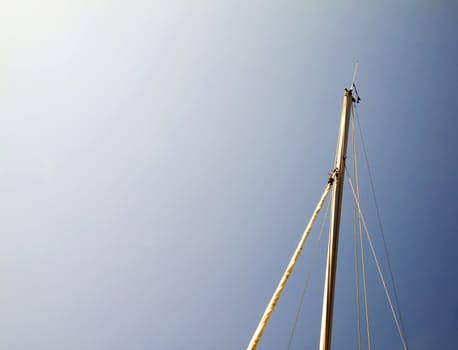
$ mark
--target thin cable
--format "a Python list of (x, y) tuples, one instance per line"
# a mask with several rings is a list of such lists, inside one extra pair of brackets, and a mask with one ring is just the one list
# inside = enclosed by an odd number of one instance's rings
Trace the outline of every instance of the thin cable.
[(324, 216), (321, 225), (320, 230), (317, 241), (314, 247), (311, 264), (307, 272), (306, 279), (303, 291), (301, 297), (300, 302), (295, 318), (291, 333), (289, 338), (288, 345), (288, 350), (291, 350), (292, 340), (294, 336), (298, 321), (302, 308), (306, 292), (307, 292), (311, 276), (311, 272), (312, 272), (318, 251), (319, 244), (323, 233), (326, 221), (330, 211), (330, 205), (331, 201), (328, 200)]
[[(367, 292), (367, 283), (365, 263), (365, 253), (364, 249), (363, 240), (362, 229), (360, 220), (358, 220), (359, 224), (360, 247), (361, 251), (361, 264), (363, 284), (363, 291), (365, 311), (366, 329), (367, 336), (368, 350), (372, 349), (371, 348), (371, 337), (369, 317), (369, 310)], [(354, 149), (353, 160), (355, 167), (355, 173), (356, 199), (359, 203), (360, 201), (359, 182), (357, 161), (356, 150), (356, 138), (354, 138)], [(352, 107), (352, 115), (353, 121), (355, 118), (355, 105), (353, 102)], [(355, 134), (352, 135), (355, 137)]]
[(362, 271), (363, 281), (363, 290), (365, 309), (366, 328), (367, 334), (368, 349), (370, 350), (371, 346), (370, 324), (369, 323), (369, 310), (368, 306), (367, 289), (367, 283), (365, 265), (365, 260), (364, 247), (362, 238), (362, 234), (361, 225), (359, 225), (360, 229), (360, 238), (361, 260)]
[[(357, 318), (358, 350), (361, 350), (362, 345), (361, 336), (361, 313), (359, 279), (359, 257), (358, 250), (357, 227), (357, 217), (358, 219), (357, 210), (357, 206), (355, 200), (354, 202), (354, 240), (355, 262), (355, 287), (357, 314)], [(351, 125), (352, 127), (352, 136), (353, 164), (353, 171), (356, 175), (356, 152), (355, 125), (354, 117), (353, 116)]]
[(395, 311), (391, 300), (383, 274), (381, 270), (380, 265), (375, 252), (370, 235), (365, 222), (364, 217), (361, 210), (359, 201), (357, 200), (354, 188), (350, 178), (348, 180), (354, 197), (357, 202), (359, 215), (361, 221), (364, 227), (366, 234), (371, 250), (378, 272), (380, 278), (391, 310), (395, 323), (403, 345), (404, 350), (408, 350), (407, 344), (405, 340), (405, 336), (402, 331)]
[(358, 112), (355, 105), (356, 119), (361, 139), (369, 177), (372, 192), (377, 214), (377, 219), (383, 242), (385, 255), (386, 258), (391, 281), (392, 281), (393, 291), (395, 299), (395, 305), (398, 312), (401, 326), (403, 333), (406, 334), (403, 320), (396, 286), (392, 270), (383, 227), (381, 217), (374, 184), (372, 175), (369, 163), (365, 144), (361, 126), (360, 124)]

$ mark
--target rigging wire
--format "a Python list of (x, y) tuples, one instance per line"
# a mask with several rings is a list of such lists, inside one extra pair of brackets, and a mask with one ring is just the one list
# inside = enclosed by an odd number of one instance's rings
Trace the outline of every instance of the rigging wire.
[[(363, 294), (364, 298), (365, 314), (366, 327), (368, 350), (372, 349), (371, 348), (371, 336), (369, 318), (369, 309), (367, 293), (367, 284), (364, 247), (363, 243), (363, 239), (361, 222), (362, 221), (358, 220), (359, 232), (359, 238), (361, 254), (361, 263), (363, 286)], [(360, 199), (359, 184), (358, 168), (357, 164), (356, 147), (356, 136), (353, 129), (352, 137), (353, 147), (353, 165), (355, 180), (356, 191), (355, 206), (355, 211), (357, 206), (356, 199), (359, 203)], [(354, 128), (355, 110), (355, 102), (352, 105), (352, 125)]]
[(393, 306), (383, 274), (381, 270), (380, 265), (373, 246), (372, 241), (360, 207), (360, 203), (356, 195), (351, 179), (349, 178), (348, 180), (355, 200), (357, 204), (359, 217), (361, 222), (363, 225), (371, 250), (378, 272), (380, 278), (391, 310), (395, 323), (403, 345), (404, 350), (408, 350), (407, 344), (405, 340), (405, 335), (402, 330), (400, 326), (396, 312)]
[(331, 200), (328, 200), (325, 212), (321, 225), (317, 241), (315, 244), (314, 249), (312, 255), (312, 259), (311, 264), (307, 272), (305, 284), (302, 293), (300, 301), (291, 332), (288, 343), (288, 350), (290, 350), (292, 345), (292, 340), (294, 336), (298, 321), (302, 308), (306, 292), (307, 292), (311, 276), (311, 272), (312, 272), (318, 251), (319, 244), (323, 233), (326, 221), (330, 211), (330, 206)]
[(357, 314), (357, 318), (358, 350), (361, 350), (361, 307), (360, 303), (359, 282), (359, 261), (358, 246), (357, 231), (356, 218), (357, 220), (356, 213), (356, 207), (355, 205), (354, 216), (354, 240), (355, 262), (355, 284), (356, 298)]
[[(354, 203), (354, 226), (353, 224), (354, 232), (354, 240), (355, 262), (355, 284), (357, 316), (357, 329), (358, 339), (357, 337), (358, 345), (358, 350), (361, 350), (361, 310), (360, 299), (359, 276), (359, 262), (357, 230), (358, 227), (357, 222), (357, 210), (356, 203)], [(353, 172), (355, 175), (357, 170), (356, 157), (356, 152), (355, 125), (354, 117), (351, 119), (352, 123), (352, 140), (353, 162)]]
[[(382, 222), (378, 203), (373, 179), (372, 174), (369, 163), (365, 144), (361, 126), (360, 124), (358, 112), (355, 104), (354, 107), (354, 112), (356, 115), (356, 119), (358, 127), (362, 145), (371, 187), (373, 197), (376, 210), (378, 224), (382, 238), (384, 249), (386, 259), (392, 285), (395, 302), (395, 306), (398, 313), (402, 330), (404, 335), (406, 334), (403, 320), (396, 286), (393, 274), (390, 260), (389, 256)], [(407, 344), (407, 337), (406, 342)]]

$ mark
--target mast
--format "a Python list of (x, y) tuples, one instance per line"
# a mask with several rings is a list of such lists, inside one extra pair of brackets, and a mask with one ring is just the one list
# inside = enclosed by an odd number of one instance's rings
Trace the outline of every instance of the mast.
[(354, 100), (352, 94), (352, 89), (345, 89), (342, 107), (337, 149), (333, 173), (334, 183), (332, 195), (332, 208), (330, 232), (328, 247), (328, 251), (322, 313), (322, 319), (320, 341), (320, 350), (330, 350), (331, 346), (332, 325), (333, 317), (334, 298), (337, 260), (339, 233), (343, 190), (348, 133), (350, 119), (351, 107)]

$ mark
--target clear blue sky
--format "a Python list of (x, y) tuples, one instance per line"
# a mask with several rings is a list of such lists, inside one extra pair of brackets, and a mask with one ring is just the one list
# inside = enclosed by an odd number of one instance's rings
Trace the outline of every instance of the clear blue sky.
[[(457, 211), (456, 162), (458, 119), (458, 4), (454, 1), (356, 1), (352, 2), (272, 1), (31, 1), (15, 0), (0, 3), (0, 347), (9, 350), (44, 349), (241, 349), (245, 348), (326, 183), (333, 161), (343, 91), (350, 83), (355, 62), (360, 62), (357, 84), (362, 100), (359, 108), (410, 349), (456, 349), (458, 345)], [(347, 189), (338, 270), (334, 349), (354, 349), (356, 344), (351, 209), (350, 193)], [(306, 249), (258, 349), (285, 349), (310, 258), (311, 244)], [(318, 342), (324, 262), (322, 245), (292, 349), (314, 348)], [(370, 307), (374, 348), (395, 349), (401, 348), (374, 270), (371, 264)], [(366, 185), (367, 220), (375, 236), (377, 228)]]

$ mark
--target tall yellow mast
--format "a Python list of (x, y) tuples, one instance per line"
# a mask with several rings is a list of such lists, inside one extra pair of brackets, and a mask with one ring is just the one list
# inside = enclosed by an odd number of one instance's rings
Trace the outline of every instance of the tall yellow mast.
[(350, 121), (351, 107), (353, 102), (352, 89), (345, 89), (342, 108), (337, 151), (335, 160), (333, 192), (332, 193), (332, 207), (330, 233), (328, 245), (328, 251), (322, 313), (322, 319), (320, 341), (320, 350), (330, 350), (331, 344), (334, 298), (339, 235), (340, 222), (344, 179), (346, 154), (349, 125)]

